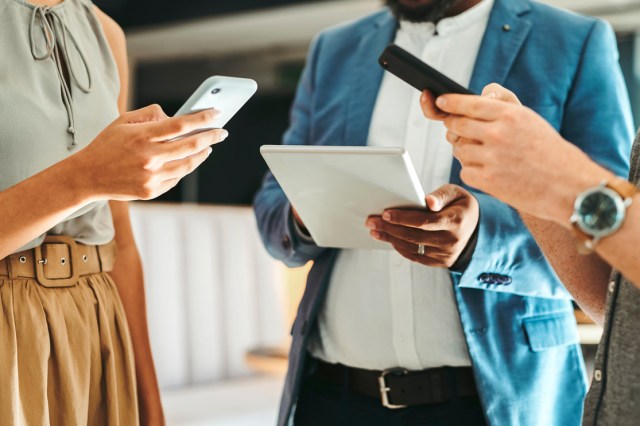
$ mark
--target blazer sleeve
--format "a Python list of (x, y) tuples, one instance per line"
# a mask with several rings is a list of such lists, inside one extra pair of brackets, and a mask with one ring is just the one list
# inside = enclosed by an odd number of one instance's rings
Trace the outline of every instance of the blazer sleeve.
[[(622, 177), (627, 176), (629, 169), (629, 156), (634, 133), (632, 115), (628, 95), (618, 60), (618, 52), (614, 33), (608, 24), (598, 20), (594, 24), (584, 44), (581, 59), (573, 80), (573, 84), (565, 103), (560, 131), (563, 137), (582, 149), (595, 161)], [(480, 216), (476, 249), (466, 269), (461, 273), (454, 273), (454, 280), (462, 287), (507, 292), (524, 296), (533, 296), (551, 298), (566, 298), (570, 297), (516, 211), (493, 197), (475, 192), (480, 206)], [(555, 281), (550, 283), (550, 277), (554, 277)]]
[[(303, 235), (295, 225), (291, 209), (291, 205), (272, 173), (268, 172), (265, 177), (261, 187), (254, 199), (254, 211), (262, 240), (268, 252), (275, 258), (284, 262), (287, 266), (294, 267), (301, 266), (318, 257), (327, 249), (319, 247), (307, 236)], [(290, 125), (282, 140), (284, 145), (310, 145), (313, 94), (315, 69), (321, 44), (321, 34), (312, 42), (304, 71), (299, 83), (290, 116)]]

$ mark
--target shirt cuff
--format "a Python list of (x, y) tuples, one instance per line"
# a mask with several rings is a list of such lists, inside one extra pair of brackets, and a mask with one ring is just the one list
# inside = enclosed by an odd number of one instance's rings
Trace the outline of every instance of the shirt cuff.
[(306, 229), (303, 229), (295, 218), (292, 211), (290, 214), (290, 219), (295, 235), (301, 242), (309, 244), (313, 244), (315, 243), (313, 239)]
[(467, 245), (454, 264), (448, 269), (452, 272), (457, 273), (462, 273), (466, 270), (469, 265), (471, 261), (477, 245), (478, 239), (478, 232), (479, 224), (475, 230), (468, 242)]

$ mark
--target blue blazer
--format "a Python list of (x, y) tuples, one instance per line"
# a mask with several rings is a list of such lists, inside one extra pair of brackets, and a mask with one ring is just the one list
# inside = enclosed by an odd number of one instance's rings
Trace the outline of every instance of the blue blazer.
[[(461, 273), (451, 273), (461, 319), (486, 420), (492, 425), (580, 425), (587, 382), (570, 297), (515, 211), (489, 195), (473, 191), (481, 206), (477, 246), (468, 267)], [(478, 94), (487, 83), (498, 82), (516, 93), (522, 102), (546, 118), (563, 136), (620, 176), (627, 176), (633, 129), (627, 92), (618, 63), (618, 55), (614, 33), (605, 22), (568, 13), (530, 0), (496, 0), (469, 87)], [(366, 18), (324, 31), (313, 42), (292, 109), (290, 126), (284, 137), (284, 144), (331, 145), (366, 145), (372, 113), (383, 74), (376, 60), (386, 45), (394, 39), (398, 23), (386, 8)], [(324, 301), (337, 251), (308, 244), (296, 237), (288, 201), (272, 175), (268, 174), (255, 200), (255, 212), (263, 241), (271, 255), (292, 267), (314, 262), (292, 331), (293, 341), (278, 425), (286, 425), (298, 396), (302, 376), (311, 363), (306, 351), (307, 342), (316, 325), (318, 312)], [(454, 160), (450, 182), (461, 185), (458, 162)]]

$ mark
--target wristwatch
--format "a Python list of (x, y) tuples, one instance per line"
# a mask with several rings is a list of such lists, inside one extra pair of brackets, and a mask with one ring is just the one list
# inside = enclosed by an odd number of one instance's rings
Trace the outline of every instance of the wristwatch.
[(634, 184), (622, 179), (616, 178), (609, 181), (603, 181), (599, 186), (586, 190), (577, 197), (574, 206), (574, 212), (570, 220), (576, 237), (580, 240), (579, 251), (584, 254), (592, 253), (598, 242), (603, 238), (613, 234), (623, 225), (626, 216), (626, 212), (632, 201), (632, 197), (639, 191)]

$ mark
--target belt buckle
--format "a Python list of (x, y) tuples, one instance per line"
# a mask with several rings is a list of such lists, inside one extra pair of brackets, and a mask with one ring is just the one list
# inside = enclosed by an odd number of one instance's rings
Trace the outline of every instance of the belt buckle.
[(384, 370), (378, 378), (379, 386), (380, 393), (383, 406), (389, 409), (399, 409), (406, 408), (408, 405), (395, 405), (390, 403), (388, 394), (392, 389), (387, 385), (386, 381), (386, 377), (392, 374), (395, 375), (404, 375), (408, 374), (408, 370), (401, 368), (395, 368), (393, 369)]
[[(45, 287), (52, 288), (72, 287), (79, 281), (79, 271), (77, 267), (74, 267), (74, 263), (78, 258), (77, 244), (75, 240), (70, 237), (66, 236), (48, 235), (40, 246), (34, 247), (36, 277), (39, 283)], [(43, 257), (42, 252), (42, 244), (64, 244), (69, 247), (69, 267), (71, 272), (71, 276), (67, 278), (51, 279), (46, 277), (44, 271), (44, 266), (48, 263), (48, 259)]]

